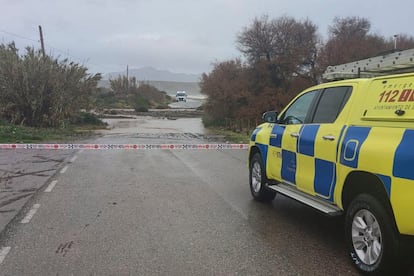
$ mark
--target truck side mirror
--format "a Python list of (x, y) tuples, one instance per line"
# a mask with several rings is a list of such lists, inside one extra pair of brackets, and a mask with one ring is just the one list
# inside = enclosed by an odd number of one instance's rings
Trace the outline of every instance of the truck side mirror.
[(277, 123), (277, 119), (278, 113), (275, 111), (268, 111), (264, 113), (263, 113), (262, 117), (263, 121), (264, 121), (268, 123)]

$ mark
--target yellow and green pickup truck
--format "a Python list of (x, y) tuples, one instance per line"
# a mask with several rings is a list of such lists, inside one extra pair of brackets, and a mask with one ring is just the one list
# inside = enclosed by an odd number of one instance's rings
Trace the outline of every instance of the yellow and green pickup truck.
[(263, 114), (264, 123), (259, 126), (252, 132), (248, 155), (250, 190), (254, 199), (261, 201), (272, 201), (277, 193), (288, 196), (329, 215), (345, 215), (345, 233), (351, 259), (358, 269), (365, 274), (382, 274), (395, 268), (401, 259), (401, 246), (414, 235), (414, 73), (369, 78), (342, 80), (317, 85), (302, 92), (280, 113), (270, 111)]

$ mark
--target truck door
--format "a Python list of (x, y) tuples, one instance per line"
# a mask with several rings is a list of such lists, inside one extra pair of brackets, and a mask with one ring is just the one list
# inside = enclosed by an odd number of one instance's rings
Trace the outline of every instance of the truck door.
[(308, 92), (302, 95), (295, 100), (280, 116), (277, 124), (274, 125), (270, 136), (268, 160), (266, 168), (270, 178), (273, 179), (295, 185), (296, 183), (297, 151), (297, 142), (301, 128), (307, 119), (313, 103), (318, 93), (317, 90)]
[(319, 95), (310, 119), (308, 124), (304, 124), (300, 131), (300, 135), (298, 139), (297, 160), (298, 165), (296, 175), (298, 188), (312, 194), (315, 194), (327, 200), (333, 201), (333, 190), (335, 186), (337, 177), (336, 171), (336, 166), (339, 142), (344, 131), (345, 127), (342, 121), (344, 117), (341, 113), (351, 94), (352, 87), (345, 86), (324, 89)]

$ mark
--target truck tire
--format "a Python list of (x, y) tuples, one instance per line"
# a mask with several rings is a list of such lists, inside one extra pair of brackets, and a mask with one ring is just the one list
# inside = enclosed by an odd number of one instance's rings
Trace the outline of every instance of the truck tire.
[(249, 174), (250, 190), (252, 195), (255, 200), (263, 202), (268, 202), (273, 200), (276, 196), (276, 192), (268, 189), (266, 185), (266, 175), (261, 156), (259, 153), (255, 153), (251, 159), (250, 163)]
[(398, 263), (399, 247), (398, 236), (396, 227), (391, 215), (376, 198), (367, 194), (361, 194), (352, 201), (347, 209), (345, 221), (345, 231), (349, 254), (354, 264), (359, 271), (366, 275), (385, 275), (396, 268)]

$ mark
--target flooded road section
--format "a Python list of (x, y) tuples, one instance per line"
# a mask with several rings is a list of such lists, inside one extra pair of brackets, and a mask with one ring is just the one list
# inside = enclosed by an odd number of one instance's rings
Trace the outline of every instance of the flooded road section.
[(214, 135), (205, 129), (200, 118), (175, 118), (142, 116), (128, 119), (119, 119), (113, 118), (104, 120), (108, 125), (108, 130), (98, 131), (102, 136), (95, 142), (104, 143), (111, 143), (112, 138), (116, 138), (117, 141), (121, 143), (147, 143), (156, 144), (171, 143), (184, 144), (207, 143), (225, 143), (227, 142), (223, 136), (219, 135)]
[(104, 119), (105, 122), (108, 123), (109, 130), (102, 131), (101, 134), (124, 134), (147, 133), (193, 133), (202, 135), (206, 132), (200, 118), (176, 118), (178, 119), (160, 118), (153, 117), (147, 116), (149, 117), (137, 117), (133, 119)]

